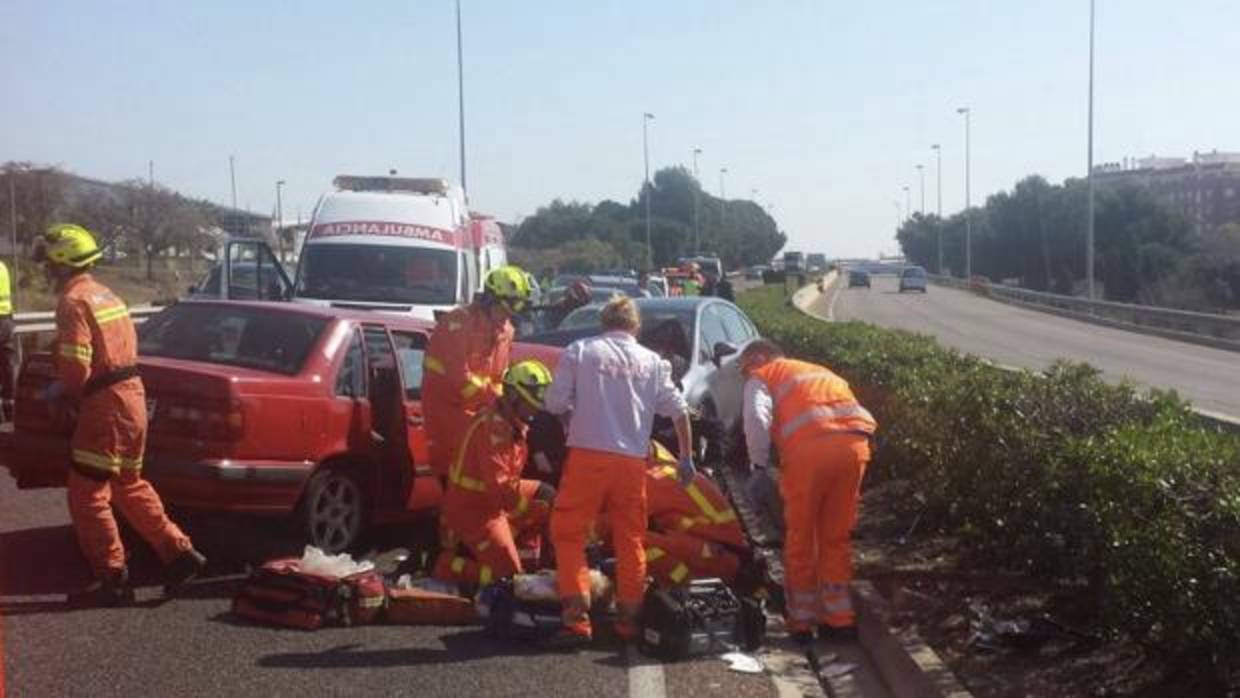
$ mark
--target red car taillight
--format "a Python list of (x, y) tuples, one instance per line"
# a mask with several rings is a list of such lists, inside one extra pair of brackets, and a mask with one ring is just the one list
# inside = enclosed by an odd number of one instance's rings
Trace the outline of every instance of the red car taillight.
[(162, 432), (178, 436), (216, 441), (236, 441), (241, 439), (244, 433), (245, 423), (243, 405), (239, 400), (215, 401), (198, 399), (191, 402), (179, 400), (167, 405), (159, 405), (156, 423)]

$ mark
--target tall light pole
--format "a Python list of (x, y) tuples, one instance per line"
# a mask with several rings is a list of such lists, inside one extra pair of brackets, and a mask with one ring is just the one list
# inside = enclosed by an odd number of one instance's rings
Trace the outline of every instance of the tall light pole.
[(905, 195), (905, 220), (911, 218), (911, 198), (910, 187), (905, 184), (902, 188)]
[(924, 219), (925, 213), (925, 192), (924, 169), (924, 164), (918, 164), (914, 167), (917, 169), (920, 183), (920, 214)]
[(698, 157), (702, 152), (702, 148), (693, 148), (693, 172), (695, 180), (694, 197), (694, 218), (695, 240), (694, 248), (695, 254), (700, 254), (700, 203), (701, 183), (699, 178)]
[(936, 163), (937, 217), (936, 225), (937, 239), (937, 262), (936, 273), (943, 274), (942, 255), (942, 190), (941, 185), (942, 181), (941, 172), (941, 148), (940, 144), (933, 144), (930, 148), (936, 152)]
[(148, 160), (148, 180), (149, 186), (154, 187), (154, 164), (153, 160)]
[[(17, 171), (16, 164), (7, 173), (9, 189), (9, 218), (11, 238), (12, 271), (11, 300), (14, 308), (17, 308), (17, 296), (20, 285), (19, 280), (20, 274), (19, 263), (20, 257), (18, 247), (17, 215), (16, 204), (16, 186), (15, 186)], [(17, 342), (19, 348), (21, 343)]]
[(282, 210), (282, 188), (285, 184), (285, 180), (278, 180), (276, 183), (276, 214), (277, 220), (275, 229), (276, 235), (277, 248), (283, 251), (284, 245), (282, 234), (283, 221)]
[(652, 113), (647, 112), (643, 113), (643, 135), (644, 175), (645, 220), (647, 255), (647, 269), (653, 269), (652, 228), (652, 219), (651, 206), (652, 190), (649, 171), (648, 136), (648, 123), (656, 117)]
[(462, 36), (461, 3), (457, 0), (456, 7), (457, 50), (458, 66), (458, 102), (459, 124), (459, 151), (461, 184), (462, 190), (467, 192), (466, 169), (465, 111), (463, 79), (463, 43)]
[(721, 167), (719, 171), (720, 192), (721, 212), (721, 226), (726, 225), (727, 211), (727, 205), (725, 181), (725, 176), (729, 170), (725, 167)]
[(965, 190), (966, 196), (964, 216), (966, 225), (965, 248), (965, 279), (972, 278), (971, 267), (971, 159), (970, 145), (971, 135), (971, 107), (959, 107), (956, 112), (965, 116)]
[(230, 180), (231, 188), (231, 206), (235, 213), (237, 206), (235, 167), (235, 159), (233, 155), (229, 155)]
[(1087, 293), (1090, 300), (1095, 300), (1095, 241), (1095, 219), (1094, 210), (1095, 202), (1093, 152), (1094, 118), (1094, 65), (1095, 43), (1095, 0), (1090, 0), (1089, 48), (1088, 111), (1087, 160), (1087, 211), (1086, 250)]
[(896, 228), (898, 233), (899, 228), (903, 226), (904, 220), (903, 208), (898, 200), (893, 200), (892, 202), (895, 209), (897, 213), (897, 224)]

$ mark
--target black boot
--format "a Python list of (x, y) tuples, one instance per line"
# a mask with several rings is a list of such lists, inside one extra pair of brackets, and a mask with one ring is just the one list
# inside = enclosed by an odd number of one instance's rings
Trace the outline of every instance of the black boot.
[(129, 585), (128, 572), (126, 567), (90, 584), (83, 589), (69, 593), (65, 601), (69, 607), (77, 609), (115, 607), (133, 604), (135, 599), (133, 590)]
[(165, 596), (172, 596), (179, 590), (182, 585), (198, 576), (206, 566), (206, 558), (196, 550), (191, 548), (180, 555), (165, 567), (164, 575), (165, 579), (164, 590)]

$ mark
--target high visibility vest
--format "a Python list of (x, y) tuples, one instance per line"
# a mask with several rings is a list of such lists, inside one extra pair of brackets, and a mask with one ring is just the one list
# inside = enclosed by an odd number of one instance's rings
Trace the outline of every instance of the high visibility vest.
[(7, 267), (3, 261), (0, 261), (0, 316), (7, 316), (13, 313), (12, 303), (11, 286), (10, 275)]
[(804, 438), (825, 432), (848, 432), (870, 435), (876, 431), (877, 423), (869, 412), (858, 403), (847, 382), (826, 368), (812, 363), (783, 358), (772, 361), (754, 371), (753, 375), (766, 385), (773, 402), (772, 439), (780, 453)]

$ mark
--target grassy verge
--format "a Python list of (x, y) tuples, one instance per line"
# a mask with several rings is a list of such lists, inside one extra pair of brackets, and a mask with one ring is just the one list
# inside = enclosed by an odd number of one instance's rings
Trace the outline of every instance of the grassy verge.
[(875, 476), (908, 482), (911, 494), (897, 505), (924, 516), (925, 523), (951, 534), (997, 569), (1013, 570), (1081, 588), (1102, 627), (1152, 647), (1186, 667), (1205, 671), (1226, 681), (1240, 661), (1240, 438), (1200, 428), (1188, 407), (1170, 393), (1140, 394), (1130, 387), (1108, 385), (1086, 364), (1058, 364), (1043, 375), (1005, 371), (937, 345), (932, 339), (858, 323), (825, 323), (802, 315), (787, 305), (780, 288), (762, 288), (743, 294), (738, 300), (764, 333), (797, 357), (825, 364), (847, 378), (881, 423)]
[[(96, 278), (109, 287), (131, 306), (135, 307), (173, 299), (184, 295), (189, 286), (199, 281), (206, 274), (207, 266), (205, 262), (200, 262), (195, 269), (190, 269), (185, 260), (157, 260), (153, 270), (153, 280), (148, 280), (145, 267), (129, 264), (100, 264), (93, 272)], [(55, 310), (56, 294), (48, 286), (41, 272), (30, 269), (23, 269), (22, 282), (17, 291), (17, 306), (15, 310), (19, 313), (48, 311)]]

